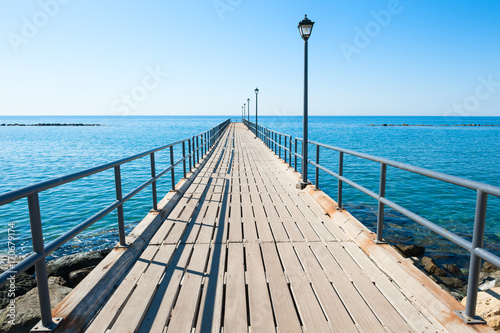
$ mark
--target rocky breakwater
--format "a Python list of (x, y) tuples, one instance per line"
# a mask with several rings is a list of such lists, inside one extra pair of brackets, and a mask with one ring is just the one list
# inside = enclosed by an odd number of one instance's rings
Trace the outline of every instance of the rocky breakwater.
[[(40, 319), (40, 311), (39, 306), (38, 291), (33, 268), (17, 277), (12, 283), (8, 283), (4, 287), (0, 288), (0, 332), (10, 333), (27, 332), (37, 324)], [(52, 308), (63, 300), (72, 290), (81, 281), (99, 264), (111, 250), (104, 250), (102, 251), (93, 251), (75, 254), (55, 259), (47, 263), (47, 271), (49, 278), (49, 288), (51, 303)]]
[[(409, 245), (397, 244), (392, 247), (410, 261), (417, 267), (425, 273), (442, 288), (465, 305), (466, 303), (467, 284), (468, 272), (464, 269), (460, 269), (457, 265), (451, 264), (438, 265), (433, 259), (425, 255), (425, 247), (417, 245)], [(482, 267), (480, 275), (480, 280), (476, 314), (486, 320), (489, 326), (500, 332), (500, 269), (490, 263), (485, 262)]]

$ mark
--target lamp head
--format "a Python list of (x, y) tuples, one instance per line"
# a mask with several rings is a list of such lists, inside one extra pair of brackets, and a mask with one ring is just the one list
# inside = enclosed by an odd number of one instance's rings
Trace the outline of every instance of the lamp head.
[(306, 41), (308, 40), (311, 34), (314, 23), (306, 17), (308, 16), (306, 14), (305, 17), (301, 22), (299, 22), (298, 28), (300, 32), (302, 38)]

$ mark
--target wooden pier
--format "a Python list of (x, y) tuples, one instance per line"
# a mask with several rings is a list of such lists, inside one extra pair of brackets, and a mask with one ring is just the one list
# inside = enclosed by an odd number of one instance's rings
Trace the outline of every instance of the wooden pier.
[(374, 235), (347, 212), (335, 209), (335, 203), (322, 192), (310, 187), (297, 191), (298, 176), (245, 127), (238, 123), (230, 125), (219, 142), (206, 156), (196, 171), (178, 185), (178, 191), (172, 192), (158, 204), (158, 211), (151, 211), (127, 238), (128, 248), (115, 248), (70, 295), (53, 310), (53, 316), (64, 318), (57, 331), (90, 332), (347, 332), (491, 332), (486, 325), (467, 325), (454, 314), (453, 310), (463, 310), (463, 306), (387, 245), (373, 243)]

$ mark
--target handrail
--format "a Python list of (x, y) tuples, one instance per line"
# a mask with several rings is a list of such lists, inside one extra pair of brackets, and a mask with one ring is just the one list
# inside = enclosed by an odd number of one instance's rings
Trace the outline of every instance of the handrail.
[[(187, 174), (187, 160), (189, 160), (189, 170), (196, 168), (200, 160), (200, 153), (202, 158), (218, 141), (230, 122), (229, 119), (207, 131), (201, 133), (189, 138), (172, 143), (112, 162), (70, 174), (34, 184), (15, 190), (0, 194), (0, 206), (28, 197), (29, 214), (33, 244), (33, 252), (18, 263), (0, 275), (0, 287), (4, 286), (12, 276), (18, 276), (29, 268), (35, 266), (41, 313), (41, 323), (36, 327), (53, 328), (57, 325), (51, 315), (51, 311), (45, 257), (51, 253), (83, 231), (116, 209), (118, 214), (119, 245), (126, 247), (123, 208), (124, 203), (148, 186), (152, 185), (153, 210), (157, 210), (157, 200), (156, 181), (169, 172), (171, 173), (172, 190), (175, 190), (175, 167), (182, 163), (184, 179)], [(114, 167), (116, 194), (116, 200), (106, 207), (49, 243), (44, 245), (39, 200), (39, 193), (46, 190), (105, 171)], [(128, 193), (123, 195), (120, 169), (121, 165), (149, 155), (151, 162), (151, 177), (140, 185)], [(170, 166), (156, 174), (155, 163), (155, 153), (169, 148), (170, 158)], [(173, 147), (182, 144), (182, 158), (175, 162)], [(188, 152), (186, 153), (186, 142)]]
[[(378, 201), (377, 228), (376, 243), (383, 243), (384, 213), (384, 206), (388, 206), (446, 239), (471, 252), (469, 267), (467, 298), (465, 311), (455, 311), (468, 324), (480, 322), (475, 316), (481, 259), (500, 267), (500, 257), (483, 248), (485, 221), (488, 195), (500, 197), (500, 187), (493, 186), (488, 184), (450, 175), (372, 155), (308, 140), (308, 143), (316, 147), (316, 161), (308, 159), (307, 163), (315, 167), (315, 186), (319, 190), (319, 169), (338, 179), (337, 200), (338, 207), (342, 210), (342, 184), (345, 183)], [(385, 194), (387, 166), (391, 166), (402, 170), (477, 191), (475, 218), (472, 242), (465, 239), (430, 221), (386, 198)], [(347, 178), (343, 174), (343, 166), (344, 154), (355, 156), (381, 164), (378, 194)], [(291, 142), (292, 137), (269, 129), (259, 124), (259, 136), (264, 143), (281, 158), (280, 148), (284, 148), (288, 152), (292, 152), (292, 146), (283, 146), (277, 137), (289, 137)], [(320, 164), (320, 148), (339, 152), (339, 171), (335, 172)], [(295, 158), (295, 171), (297, 171), (297, 157), (303, 158), (297, 151), (298, 140), (303, 147), (304, 141), (299, 138), (294, 138), (295, 148), (292, 154)], [(245, 121), (245, 125), (250, 128), (255, 128), (253, 123)], [(285, 153), (285, 160), (292, 168), (292, 161), (291, 156), (287, 162)]]

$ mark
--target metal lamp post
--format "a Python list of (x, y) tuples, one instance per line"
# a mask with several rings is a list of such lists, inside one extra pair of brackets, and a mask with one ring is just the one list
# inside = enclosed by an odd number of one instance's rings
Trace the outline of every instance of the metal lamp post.
[[(244, 106), (243, 104), (245, 118), (248, 118), (246, 116), (246, 105), (244, 102)], [(249, 119), (245, 119), (247, 120)]]
[(244, 120), (244, 114), (243, 105), (242, 108), (242, 123)]
[(248, 120), (251, 120), (249, 119), (250, 107), (250, 100), (248, 97), (247, 101), (248, 111)]
[(308, 16), (305, 14), (305, 18), (299, 23), (298, 28), (300, 32), (301, 36), (304, 40), (305, 44), (304, 45), (304, 96), (303, 119), (303, 131), (302, 162), (302, 179), (298, 186), (301, 189), (305, 188), (306, 186), (310, 184), (307, 177), (308, 159), (308, 40), (311, 34), (314, 23), (306, 17)]
[(255, 125), (255, 138), (259, 137), (258, 136), (258, 103), (258, 96), (259, 90), (257, 87), (255, 90), (256, 100), (255, 105), (256, 103)]

